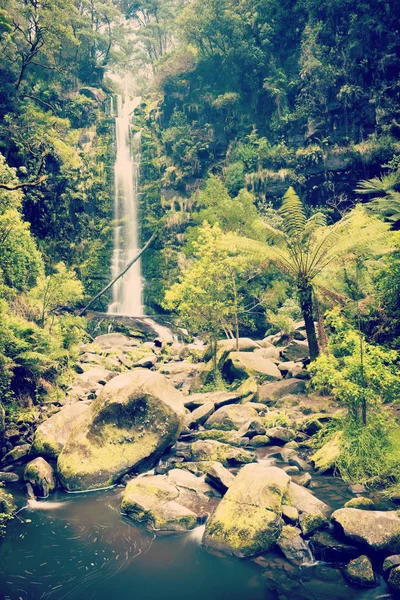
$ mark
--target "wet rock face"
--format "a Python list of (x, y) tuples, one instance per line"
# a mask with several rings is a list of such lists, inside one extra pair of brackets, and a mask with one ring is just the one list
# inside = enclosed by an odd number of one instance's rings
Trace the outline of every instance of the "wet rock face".
[(100, 395), (77, 421), (58, 459), (58, 471), (62, 485), (68, 490), (73, 491), (106, 487), (116, 482), (125, 474), (131, 471), (153, 466), (165, 449), (174, 444), (183, 426), (185, 416), (184, 397), (161, 374), (147, 370), (138, 369), (113, 378), (103, 389)]
[(349, 540), (362, 546), (366, 546), (375, 551), (381, 551), (393, 554), (400, 552), (400, 518), (397, 511), (379, 511), (363, 510), (352, 508), (345, 508), (335, 511), (332, 515), (332, 520), (336, 528)]
[(223, 499), (207, 523), (203, 543), (208, 547), (241, 557), (251, 556), (269, 550), (274, 544), (280, 535), (282, 527), (281, 510), (282, 501), (289, 487), (290, 479), (284, 471), (275, 467), (266, 467), (259, 464), (254, 464), (243, 467), (236, 477)]
[(56, 487), (56, 479), (53, 468), (41, 456), (28, 463), (24, 472), (24, 480), (32, 485), (35, 495), (42, 497), (47, 497)]

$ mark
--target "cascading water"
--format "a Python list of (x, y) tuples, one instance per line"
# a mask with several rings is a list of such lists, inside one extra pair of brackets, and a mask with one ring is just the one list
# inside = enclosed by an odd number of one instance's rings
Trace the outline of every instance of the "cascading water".
[[(118, 97), (117, 101), (116, 130), (115, 194), (114, 203), (114, 218), (115, 222), (114, 237), (114, 247), (112, 261), (112, 277), (115, 278), (134, 257), (139, 252), (138, 209), (137, 205), (140, 161), (140, 151), (141, 145), (140, 132), (131, 135), (131, 121), (133, 111), (139, 102), (138, 98), (134, 99)], [(129, 269), (125, 275), (114, 284), (113, 289), (112, 303), (107, 310), (109, 314), (132, 316), (139, 317), (143, 315), (143, 306), (142, 302), (143, 290), (140, 259)]]

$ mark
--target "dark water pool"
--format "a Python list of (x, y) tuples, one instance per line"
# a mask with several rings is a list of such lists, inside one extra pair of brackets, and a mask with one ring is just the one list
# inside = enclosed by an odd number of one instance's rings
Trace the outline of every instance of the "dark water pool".
[(355, 598), (366, 599), (390, 598), (384, 583), (372, 590), (358, 590), (347, 586), (339, 571), (321, 563), (299, 569), (292, 566), (275, 553), (271, 553), (255, 561), (216, 556), (203, 549), (200, 543), (201, 529), (182, 535), (157, 536), (125, 520), (119, 512), (122, 490), (118, 489), (77, 495), (58, 492), (48, 501), (36, 502), (20, 511), (8, 527), (8, 533), (0, 547), (0, 595), (3, 600), (78, 600), (117, 600), (121, 598), (136, 600), (276, 600), (315, 600)]

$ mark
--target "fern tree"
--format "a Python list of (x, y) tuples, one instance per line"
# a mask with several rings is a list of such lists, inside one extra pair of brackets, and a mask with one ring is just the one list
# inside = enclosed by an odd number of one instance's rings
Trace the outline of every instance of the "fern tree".
[(380, 177), (376, 177), (368, 180), (363, 180), (359, 182), (355, 192), (361, 195), (366, 195), (371, 197), (372, 199), (367, 206), (368, 209), (392, 223), (400, 222), (400, 192), (396, 189), (400, 187), (400, 171), (395, 171), (387, 174)]
[(361, 205), (356, 208), (334, 225), (327, 226), (325, 215), (319, 212), (307, 218), (301, 201), (291, 186), (284, 196), (280, 211), (283, 223), (279, 229), (265, 223), (266, 242), (259, 242), (231, 235), (228, 244), (248, 254), (256, 254), (261, 261), (272, 261), (291, 278), (296, 289), (305, 325), (311, 361), (319, 355), (320, 350), (314, 322), (315, 296), (316, 291), (329, 294), (333, 292), (330, 288), (330, 281), (324, 280), (324, 274), (331, 271), (332, 267), (336, 264), (338, 268), (355, 256), (355, 252), (376, 248), (376, 252), (383, 252), (389, 226), (379, 220), (368, 216)]

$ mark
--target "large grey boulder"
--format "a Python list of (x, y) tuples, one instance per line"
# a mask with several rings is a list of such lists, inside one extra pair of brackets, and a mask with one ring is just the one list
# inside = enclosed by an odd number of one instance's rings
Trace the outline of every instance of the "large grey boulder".
[(307, 545), (302, 538), (300, 529), (297, 528), (290, 525), (284, 525), (280, 535), (276, 543), (279, 548), (287, 559), (297, 564), (301, 564), (310, 559), (310, 552)]
[(223, 368), (223, 372), (230, 381), (237, 379), (244, 379), (252, 377), (255, 377), (264, 381), (276, 381), (281, 379), (282, 377), (281, 373), (274, 362), (253, 353), (245, 352), (231, 352), (226, 360)]
[(380, 551), (390, 554), (395, 554), (400, 552), (400, 518), (397, 511), (369, 511), (352, 508), (344, 508), (336, 511), (332, 514), (332, 520), (336, 528), (350, 541), (367, 547), (373, 550)]
[(208, 418), (213, 414), (214, 410), (214, 404), (211, 402), (207, 402), (197, 408), (185, 418), (185, 426), (189, 428), (195, 427), (199, 425), (203, 425)]
[(50, 464), (41, 457), (37, 457), (26, 465), (24, 472), (24, 481), (29, 483), (32, 485), (35, 495), (42, 497), (48, 497), (50, 493), (54, 491), (57, 483), (54, 471)]
[(309, 349), (307, 341), (293, 340), (281, 351), (281, 357), (285, 360), (290, 361), (294, 361), (307, 358), (309, 355)]
[(204, 425), (206, 429), (219, 429), (227, 431), (237, 430), (251, 419), (255, 419), (258, 415), (257, 410), (248, 403), (243, 405), (230, 405), (220, 408), (207, 419)]
[(203, 543), (208, 547), (241, 557), (251, 556), (268, 550), (274, 545), (280, 534), (282, 526), (281, 511), (282, 500), (288, 489), (290, 479), (284, 471), (275, 467), (266, 467), (258, 464), (243, 467), (228, 490), (226, 494), (207, 523)]
[(295, 378), (291, 378), (271, 383), (265, 383), (260, 386), (258, 393), (258, 401), (267, 404), (277, 400), (289, 394), (302, 394), (306, 392), (306, 387), (304, 381)]
[(58, 470), (61, 483), (67, 490), (74, 491), (102, 488), (113, 484), (125, 474), (134, 470), (138, 471), (153, 465), (166, 448), (174, 444), (180, 433), (184, 423), (185, 413), (182, 395), (161, 374), (147, 370), (138, 369), (113, 378), (103, 389), (100, 395), (77, 421), (58, 459)]
[[(217, 345), (217, 349), (218, 353), (221, 357), (224, 355), (226, 356), (229, 352), (237, 351), (242, 352), (252, 352), (256, 350), (260, 349), (260, 344), (257, 342), (249, 338), (239, 338), (237, 348), (236, 340), (226, 339), (228, 340), (220, 340)], [(204, 356), (204, 361), (209, 361), (212, 357), (211, 351), (209, 347), (207, 347)]]
[(146, 524), (157, 530), (181, 532), (194, 529), (206, 512), (211, 489), (204, 481), (204, 477), (199, 478), (187, 471), (174, 470), (169, 472), (167, 476), (162, 475), (139, 477), (129, 482), (125, 490), (121, 506), (121, 511), (134, 520)]
[(235, 476), (219, 462), (215, 462), (205, 467), (205, 481), (217, 490), (223, 494), (225, 494), (234, 481)]
[(88, 409), (88, 405), (78, 402), (64, 408), (39, 425), (35, 433), (32, 445), (31, 453), (35, 455), (39, 455), (44, 457), (53, 459), (58, 457), (62, 450), (78, 418)]

